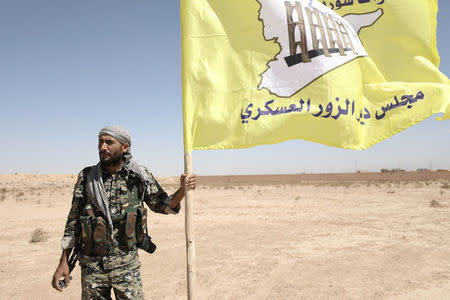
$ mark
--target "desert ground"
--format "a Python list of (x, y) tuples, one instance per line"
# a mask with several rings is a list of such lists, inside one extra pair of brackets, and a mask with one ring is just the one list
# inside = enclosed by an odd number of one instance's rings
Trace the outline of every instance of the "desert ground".
[[(450, 172), (403, 172), (399, 173), (314, 174), (200, 177), (198, 187), (194, 194), (194, 224), (196, 255), (196, 295), (198, 299), (450, 299)], [(62, 294), (52, 289), (50, 282), (60, 256), (60, 240), (71, 202), (71, 196), (77, 175), (50, 175), (13, 174), (0, 176), (0, 299), (80, 299), (80, 267), (74, 270), (71, 284)], [(149, 213), (149, 225), (151, 236), (159, 249), (152, 255), (140, 251), (145, 299), (186, 299), (186, 271), (184, 217), (183, 210), (178, 216)], [(158, 179), (168, 193), (175, 192), (178, 179), (173, 176)]]

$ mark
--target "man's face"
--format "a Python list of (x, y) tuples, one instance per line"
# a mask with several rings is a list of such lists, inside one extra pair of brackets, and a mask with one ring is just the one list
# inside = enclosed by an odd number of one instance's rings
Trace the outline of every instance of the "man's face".
[(114, 138), (110, 136), (106, 135), (101, 135), (98, 140), (98, 144), (99, 158), (103, 165), (112, 165), (117, 164), (121, 160), (123, 155), (128, 149), (128, 144), (122, 144)]

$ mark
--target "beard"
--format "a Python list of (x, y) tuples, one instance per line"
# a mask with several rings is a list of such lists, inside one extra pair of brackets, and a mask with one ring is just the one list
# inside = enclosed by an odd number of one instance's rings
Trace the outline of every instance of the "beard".
[(100, 159), (102, 166), (106, 167), (117, 166), (120, 164), (123, 159), (123, 155), (120, 151), (116, 151), (118, 152), (112, 153), (111, 152), (109, 157), (104, 157), (102, 160), (100, 153), (99, 154)]

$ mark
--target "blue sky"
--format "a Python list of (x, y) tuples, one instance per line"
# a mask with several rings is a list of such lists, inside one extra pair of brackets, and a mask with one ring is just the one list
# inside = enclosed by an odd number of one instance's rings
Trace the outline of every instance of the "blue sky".
[[(0, 173), (76, 173), (84, 166), (95, 164), (98, 159), (96, 147), (98, 130), (107, 124), (120, 124), (131, 131), (133, 143), (132, 148), (135, 158), (149, 167), (155, 175), (163, 176), (176, 175), (183, 171), (182, 115), (181, 110), (181, 51), (178, 1), (49, 1), (1, 0), (0, 5), (0, 125), (4, 132), (0, 160)], [(323, 172), (350, 172), (356, 169), (377, 170), (381, 168), (441, 168), (450, 169), (450, 121), (437, 121), (432, 117), (364, 151), (343, 150), (299, 140), (288, 141), (277, 145), (259, 146), (248, 149), (212, 151), (193, 151), (193, 170), (200, 175)], [(441, 58), (441, 71), (447, 76), (450, 72), (450, 45), (448, 31), (450, 27), (450, 1), (440, 0), (438, 20), (438, 48)]]

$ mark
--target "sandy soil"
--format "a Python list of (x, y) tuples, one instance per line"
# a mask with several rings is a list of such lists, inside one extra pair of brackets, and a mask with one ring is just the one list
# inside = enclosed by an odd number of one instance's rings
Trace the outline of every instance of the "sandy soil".
[[(196, 293), (199, 299), (450, 299), (450, 172), (428, 174), (406, 173), (390, 177), (366, 174), (266, 176), (244, 176), (204, 177), (199, 179), (200, 185), (195, 194), (195, 211), (194, 220), (197, 261), (197, 278)], [(80, 268), (74, 269), (72, 285), (61, 294), (51, 288), (50, 281), (60, 255), (60, 240), (70, 204), (75, 175), (0, 175), (0, 299), (80, 299)], [(150, 214), (149, 227), (158, 249), (152, 256), (141, 251), (142, 271), (146, 299), (186, 299), (184, 213), (177, 216)], [(161, 178), (160, 182), (168, 192), (173, 192), (176, 186), (177, 178)], [(41, 242), (30, 243), (31, 233), (39, 227), (47, 234)]]

